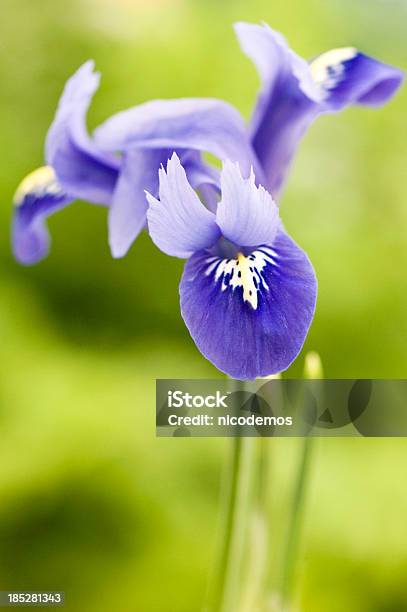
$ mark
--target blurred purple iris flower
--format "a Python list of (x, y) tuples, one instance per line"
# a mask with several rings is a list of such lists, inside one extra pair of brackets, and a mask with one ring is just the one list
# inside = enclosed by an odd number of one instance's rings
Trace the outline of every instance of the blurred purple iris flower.
[[(109, 241), (114, 257), (123, 256), (145, 224), (147, 205), (144, 190), (158, 191), (158, 169), (176, 150), (182, 160), (192, 184), (208, 193), (218, 181), (218, 172), (202, 162), (201, 151), (207, 151), (220, 158), (229, 158), (239, 162), (248, 172), (254, 156), (242, 118), (234, 108), (225, 102), (212, 99), (189, 99), (154, 101), (141, 105), (122, 114), (130, 118), (132, 142), (130, 147), (100, 147), (97, 140), (88, 134), (86, 127), (86, 115), (93, 96), (99, 85), (100, 75), (94, 72), (91, 60), (83, 65), (66, 84), (55, 118), (46, 138), (45, 156), (47, 165), (35, 171), (23, 180), (15, 195), (12, 234), (13, 250), (17, 259), (23, 264), (33, 264), (48, 255), (49, 237), (46, 222), (48, 217), (76, 199), (80, 199), (109, 207)], [(103, 133), (109, 130), (110, 121), (103, 126)]]
[(13, 250), (18, 260), (27, 264), (34, 263), (47, 255), (49, 239), (46, 218), (78, 198), (109, 207), (109, 244), (114, 257), (124, 256), (145, 224), (147, 206), (144, 189), (156, 194), (158, 189), (158, 169), (176, 150), (192, 185), (205, 194), (209, 205), (215, 208), (219, 190), (219, 172), (202, 161), (201, 152), (208, 152), (219, 158), (238, 162), (243, 175), (247, 177), (252, 166), (257, 179), (278, 199), (291, 161), (302, 137), (313, 120), (321, 113), (338, 111), (352, 104), (383, 105), (395, 92), (404, 78), (399, 70), (368, 57), (351, 48), (338, 49), (325, 53), (309, 63), (298, 56), (289, 48), (283, 37), (266, 26), (238, 23), (236, 30), (242, 49), (255, 63), (262, 79), (262, 87), (248, 130), (237, 111), (227, 103), (211, 99), (158, 100), (146, 103), (115, 115), (99, 126), (91, 138), (86, 129), (86, 113), (99, 83), (99, 75), (93, 72), (93, 62), (86, 62), (67, 83), (46, 142), (46, 166), (29, 175), (18, 188), (14, 201), (13, 230)]
[(301, 350), (314, 314), (317, 291), (317, 282), (313, 268), (307, 256), (284, 231), (277, 206), (268, 192), (261, 186), (256, 186), (254, 173), (247, 179), (243, 178), (238, 165), (228, 161), (224, 162), (221, 177), (221, 199), (215, 211), (209, 210), (200, 199), (190, 184), (178, 157), (175, 153), (167, 163), (167, 170), (160, 169), (159, 199), (147, 193), (149, 208), (147, 215), (150, 237), (165, 254), (187, 259), (180, 286), (181, 313), (192, 337), (202, 354), (220, 370), (235, 378), (250, 379), (280, 372), (288, 367)]
[(395, 92), (402, 82), (403, 76), (399, 70), (368, 57), (351, 48), (336, 49), (321, 55), (309, 63), (298, 56), (290, 49), (282, 35), (266, 26), (238, 23), (235, 27), (242, 49), (255, 63), (262, 79), (262, 87), (248, 130), (237, 111), (227, 103), (211, 99), (158, 100), (141, 105), (115, 115), (102, 124), (91, 137), (86, 130), (86, 114), (93, 96), (99, 85), (99, 74), (93, 72), (93, 62), (85, 63), (67, 83), (46, 142), (46, 165), (28, 176), (17, 189), (13, 219), (13, 248), (17, 259), (23, 263), (34, 263), (47, 255), (49, 239), (46, 223), (47, 217), (76, 199), (109, 206), (109, 243), (114, 257), (124, 256), (144, 225), (147, 206), (144, 195), (145, 188), (154, 194), (158, 188), (158, 169), (176, 150), (192, 184), (212, 199), (212, 207), (216, 205), (216, 192), (219, 188), (219, 173), (201, 160), (201, 152), (208, 152), (220, 158), (239, 162), (243, 174), (247, 177), (251, 166), (255, 169), (256, 178), (278, 198), (290, 164), (301, 138), (314, 119), (322, 113), (338, 111), (352, 104), (377, 105), (385, 103)]

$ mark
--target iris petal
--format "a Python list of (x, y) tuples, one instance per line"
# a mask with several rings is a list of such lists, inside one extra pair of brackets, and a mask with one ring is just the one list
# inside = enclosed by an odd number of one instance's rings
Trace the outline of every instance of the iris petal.
[(317, 291), (317, 283), (314, 271), (307, 256), (286, 233), (280, 229), (271, 247), (264, 246), (256, 247), (249, 256), (238, 255), (237, 259), (223, 260), (204, 250), (196, 253), (186, 264), (180, 286), (181, 310), (185, 322), (198, 348), (216, 367), (234, 378), (251, 379), (283, 371), (291, 364), (301, 350), (314, 314)]
[(256, 186), (253, 172), (249, 179), (242, 178), (238, 165), (225, 161), (221, 176), (221, 186), (222, 198), (217, 209), (216, 220), (224, 236), (235, 243), (244, 246), (254, 246), (260, 244), (271, 244), (276, 235), (279, 224), (279, 215), (278, 208), (267, 191), (261, 186)]
[(237, 110), (227, 103), (212, 99), (181, 99), (177, 100), (155, 100), (116, 114), (96, 129), (94, 134), (96, 143), (105, 150), (126, 150), (137, 147), (146, 148), (190, 149), (209, 152), (221, 159), (228, 159), (239, 162), (243, 172), (248, 175), (253, 164), (258, 173), (261, 170), (256, 166), (257, 161), (250, 143), (244, 122)]
[(247, 23), (237, 23), (235, 28), (242, 50), (256, 65), (262, 84), (250, 125), (253, 146), (263, 168), (266, 182), (264, 183), (275, 198), (279, 195), (284, 182), (293, 156), (301, 139), (309, 125), (318, 114), (318, 101), (321, 97), (320, 91), (313, 80), (307, 62), (295, 54), (289, 47), (283, 36), (266, 25), (261, 26)]
[(14, 199), (14, 206), (12, 226), (12, 240), (13, 252), (17, 260), (22, 264), (29, 265), (36, 263), (44, 258), (48, 253), (50, 240), (45, 220), (48, 216), (65, 206), (73, 200), (61, 188), (51, 167), (46, 166), (36, 170), (24, 179), (17, 190)]
[[(109, 243), (113, 257), (118, 258), (125, 256), (132, 244), (146, 224), (146, 216), (148, 205), (145, 193), (147, 191), (154, 196), (158, 196), (158, 176), (160, 165), (166, 164), (173, 152), (168, 149), (150, 149), (131, 149), (123, 154), (122, 167), (109, 211)], [(203, 187), (215, 187), (219, 182), (216, 173), (203, 163), (198, 152), (194, 151), (180, 151), (180, 156), (192, 186), (203, 190)], [(213, 196), (211, 191), (208, 196)]]
[(86, 114), (93, 96), (99, 85), (99, 75), (93, 71), (93, 62), (89, 61), (82, 66), (68, 81), (61, 97), (56, 115), (48, 133), (46, 141), (46, 155), (47, 163), (53, 167), (64, 190), (75, 198), (86, 199), (93, 203), (109, 205), (117, 179), (120, 161), (112, 155), (101, 151), (95, 144), (89, 136), (86, 127)]
[(237, 37), (242, 50), (255, 64), (261, 80), (261, 87), (251, 122), (251, 128), (253, 137), (262, 130), (274, 105), (280, 98), (285, 97), (289, 98), (299, 91), (308, 98), (316, 101), (320, 100), (320, 93), (312, 78), (307, 62), (291, 50), (286, 40), (282, 34), (272, 29), (266, 24), (261, 25), (239, 22), (234, 26)]
[(403, 75), (401, 71), (360, 53), (354, 48), (336, 49), (321, 55), (309, 64), (291, 50), (282, 35), (267, 26), (238, 23), (235, 27), (242, 50), (256, 65), (262, 84), (251, 123), (252, 144), (263, 168), (266, 180), (265, 184), (275, 198), (280, 193), (293, 157), (302, 138), (310, 125), (320, 113), (339, 111), (352, 104), (381, 105), (391, 98), (402, 83)]
[(155, 194), (158, 189), (158, 171), (160, 164), (168, 158), (169, 154), (160, 149), (143, 150), (131, 150), (123, 155), (122, 167), (109, 212), (108, 226), (109, 232), (109, 243), (113, 257), (123, 257), (146, 224), (147, 202), (145, 194), (145, 189)]
[(165, 253), (182, 258), (188, 258), (196, 251), (213, 245), (218, 239), (220, 235), (220, 231), (215, 221), (215, 215), (206, 209), (189, 183), (185, 172), (175, 152), (167, 165), (167, 173), (162, 167), (159, 172), (160, 183), (159, 192), (159, 200), (147, 193), (149, 208), (147, 215), (150, 235), (155, 244)]
[(220, 173), (217, 168), (203, 162), (201, 152), (191, 150), (177, 150), (180, 160), (185, 170), (191, 186), (199, 192), (207, 208), (212, 212), (216, 213), (220, 196)]
[(360, 53), (357, 49), (349, 47), (331, 50), (321, 55), (310, 63), (310, 69), (314, 80), (321, 92), (321, 110), (332, 111), (338, 111), (352, 104), (363, 104), (371, 106), (378, 106), (387, 102), (395, 93), (403, 81), (403, 74), (400, 70)]

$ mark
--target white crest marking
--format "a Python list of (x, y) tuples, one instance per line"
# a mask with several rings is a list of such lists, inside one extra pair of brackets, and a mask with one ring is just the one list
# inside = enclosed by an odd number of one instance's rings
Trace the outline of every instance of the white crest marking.
[(344, 76), (345, 70), (345, 63), (350, 60), (356, 57), (358, 53), (357, 49), (353, 47), (345, 47), (331, 50), (319, 56), (310, 63), (310, 69), (313, 80), (322, 93), (326, 95), (340, 83)]
[(258, 304), (258, 293), (261, 288), (265, 290), (269, 289), (264, 277), (264, 270), (268, 264), (277, 265), (278, 254), (269, 247), (261, 247), (246, 256), (239, 252), (236, 258), (230, 259), (223, 259), (219, 257), (210, 257), (205, 261), (208, 265), (205, 271), (206, 276), (213, 274), (215, 283), (221, 280), (221, 290), (224, 291), (230, 288), (233, 290), (241, 286), (243, 290), (243, 300), (251, 305), (256, 311)]

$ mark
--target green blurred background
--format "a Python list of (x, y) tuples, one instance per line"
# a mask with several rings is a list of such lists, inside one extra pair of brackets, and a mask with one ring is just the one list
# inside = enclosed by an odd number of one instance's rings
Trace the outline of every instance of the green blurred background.
[[(403, 0), (222, 0), (5, 0), (1, 0), (0, 50), (0, 126), (3, 156), (0, 166), (1, 209), (0, 276), (0, 589), (66, 590), (68, 611), (199, 612), (214, 551), (221, 466), (230, 447), (227, 440), (155, 439), (154, 378), (213, 377), (219, 375), (197, 352), (180, 318), (177, 286), (183, 262), (163, 256), (144, 234), (124, 260), (112, 261), (106, 244), (106, 209), (82, 203), (75, 204), (49, 220), (53, 242), (50, 258), (34, 268), (21, 268), (10, 255), (9, 234), (12, 195), (19, 179), (43, 162), (43, 142), (65, 80), (88, 58), (94, 58), (104, 77), (89, 116), (91, 128), (117, 110), (154, 98), (205, 96), (225, 98), (249, 116), (259, 82), (251, 64), (240, 52), (231, 27), (234, 20), (263, 21), (284, 32), (295, 49), (307, 58), (332, 47), (352, 45), (397, 66), (407, 67), (407, 3)], [(406, 377), (407, 250), (406, 109), (407, 89), (381, 111), (353, 109), (341, 115), (322, 117), (301, 146), (282, 204), (282, 216), (290, 232), (309, 253), (317, 272), (320, 287), (317, 313), (305, 348), (319, 350), (328, 377)], [(398, 612), (407, 609), (407, 445), (404, 440), (320, 439), (317, 444), (306, 526), (299, 603), (306, 612)], [(278, 560), (298, 440), (270, 440), (273, 465), (271, 485), (275, 515), (272, 533), (272, 560)], [(301, 355), (288, 375), (300, 375), (304, 359)]]

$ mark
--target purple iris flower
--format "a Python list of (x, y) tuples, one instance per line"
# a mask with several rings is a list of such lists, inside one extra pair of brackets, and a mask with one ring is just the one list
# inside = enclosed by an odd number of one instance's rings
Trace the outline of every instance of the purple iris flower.
[(152, 239), (161, 250), (169, 255), (187, 259), (180, 286), (181, 313), (192, 337), (202, 354), (220, 370), (237, 379), (251, 379), (276, 373), (286, 369), (301, 350), (314, 314), (317, 291), (317, 282), (313, 268), (307, 256), (285, 232), (280, 219), (278, 208), (271, 196), (262, 186), (257, 186), (253, 171), (248, 179), (243, 178), (238, 165), (229, 161), (224, 162), (221, 177), (221, 199), (215, 211), (209, 210), (200, 199), (190, 184), (178, 157), (175, 153), (168, 162), (166, 172), (163, 167), (159, 173), (159, 199), (148, 193), (149, 210), (147, 214), (149, 230)]
[(261, 79), (262, 86), (249, 127), (251, 141), (257, 157), (261, 164), (267, 187), (276, 199), (280, 195), (291, 162), (301, 140), (311, 123), (321, 114), (337, 112), (351, 105), (379, 106), (387, 102), (399, 88), (403, 80), (403, 74), (400, 70), (376, 60), (351, 47), (340, 48), (329, 51), (308, 62), (291, 50), (283, 36), (266, 25), (256, 25), (245, 23), (236, 23), (235, 28), (242, 50), (255, 63)]
[(221, 158), (229, 158), (238, 162), (248, 171), (255, 158), (244, 123), (238, 112), (227, 103), (212, 99), (189, 99), (154, 101), (136, 107), (119, 115), (131, 121), (133, 141), (131, 147), (122, 147), (99, 145), (97, 137), (110, 131), (109, 119), (91, 138), (86, 127), (86, 115), (94, 94), (99, 85), (100, 75), (93, 70), (93, 62), (89, 61), (82, 66), (66, 84), (57, 112), (46, 139), (45, 156), (47, 165), (35, 171), (23, 180), (15, 195), (12, 236), (14, 254), (21, 263), (32, 264), (44, 258), (49, 250), (49, 236), (46, 223), (48, 217), (76, 199), (80, 199), (109, 207), (109, 241), (114, 257), (123, 256), (146, 223), (147, 204), (144, 191), (158, 192), (158, 169), (176, 150), (182, 160), (192, 184), (209, 194), (218, 182), (218, 172), (202, 162), (201, 151), (207, 151)]

